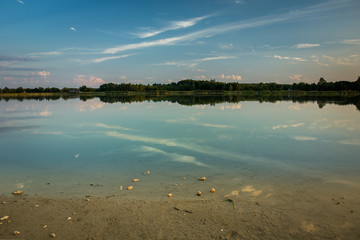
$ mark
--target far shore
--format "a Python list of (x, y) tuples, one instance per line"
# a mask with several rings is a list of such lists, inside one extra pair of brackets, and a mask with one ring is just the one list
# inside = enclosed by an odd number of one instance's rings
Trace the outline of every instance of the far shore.
[(360, 92), (356, 91), (271, 91), (267, 90), (261, 91), (246, 91), (206, 90), (180, 91), (163, 91), (160, 90), (156, 91), (127, 91), (105, 92), (53, 92), (31, 93), (0, 93), (0, 97), (7, 98), (12, 98), (43, 97), (79, 97), (86, 96), (90, 97), (113, 96), (128, 96), (137, 95), (156, 96), (160, 95), (179, 96), (204, 96), (202, 95), (217, 96), (293, 96), (297, 97), (302, 96), (315, 96), (334, 97), (338, 96), (347, 97), (356, 97), (360, 96)]

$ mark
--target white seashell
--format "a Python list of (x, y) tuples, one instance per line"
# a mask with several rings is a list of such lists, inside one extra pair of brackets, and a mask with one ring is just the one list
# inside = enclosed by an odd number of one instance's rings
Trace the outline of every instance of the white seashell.
[(9, 219), (9, 216), (5, 216), (1, 218), (0, 219), (1, 221)]

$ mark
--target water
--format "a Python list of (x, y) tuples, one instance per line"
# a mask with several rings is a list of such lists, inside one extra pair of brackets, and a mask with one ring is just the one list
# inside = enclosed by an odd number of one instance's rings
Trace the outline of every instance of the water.
[[(277, 101), (273, 103), (254, 101), (220, 101), (192, 105), (179, 101), (154, 101), (116, 102), (95, 98), (84, 101), (79, 99), (0, 101), (0, 194), (9, 194), (16, 190), (22, 190), (29, 195), (60, 196), (93, 196), (116, 195), (138, 198), (163, 198), (170, 191), (176, 197), (195, 198), (198, 190), (207, 193), (214, 186), (219, 197), (246, 194), (255, 197), (267, 198), (273, 195), (304, 193), (308, 195), (321, 194), (327, 191), (334, 194), (343, 192), (359, 198), (360, 178), (360, 113), (354, 105), (327, 104), (322, 108), (314, 101), (307, 102)], [(128, 192), (125, 187), (134, 185), (134, 190)], [(204, 183), (197, 180), (204, 176), (208, 179)], [(133, 178), (139, 178), (141, 182), (133, 183)]]

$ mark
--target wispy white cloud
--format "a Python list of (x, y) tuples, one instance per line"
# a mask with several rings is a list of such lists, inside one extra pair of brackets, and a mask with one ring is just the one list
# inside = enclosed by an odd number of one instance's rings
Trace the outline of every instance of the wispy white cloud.
[(70, 27), (70, 30), (75, 32), (76, 31), (78, 30), (74, 27)]
[(220, 60), (233, 59), (237, 57), (234, 56), (218, 56), (214, 57), (208, 57), (200, 59), (197, 59), (197, 61), (207, 61)]
[(29, 55), (33, 55), (37, 56), (39, 55), (48, 56), (54, 56), (63, 54), (63, 52), (55, 51), (52, 51), (48, 52), (43, 52), (33, 53)]
[(20, 0), (16, 0), (17, 2), (24, 5), (24, 2)]
[(64, 132), (60, 131), (41, 131), (36, 130), (32, 131), (33, 134), (44, 135), (57, 135), (55, 136), (65, 135)]
[(360, 45), (360, 39), (345, 39), (347, 40), (343, 40), (342, 43), (346, 44), (359, 45)]
[(325, 55), (319, 56), (314, 55), (312, 56), (311, 57), (314, 63), (317, 63), (318, 65), (325, 66), (329, 66), (335, 64), (339, 65), (352, 66), (360, 65), (360, 55), (356, 54), (351, 54), (353, 55), (345, 56), (341, 56), (337, 57), (337, 58)]
[(341, 140), (337, 142), (344, 145), (347, 145), (360, 146), (360, 139), (355, 139), (351, 140)]
[(294, 140), (303, 141), (316, 141), (317, 139), (318, 138), (307, 136), (294, 136), (292, 137)]
[(205, 127), (216, 128), (233, 128), (233, 126), (222, 124), (217, 124), (203, 123), (198, 124)]
[(230, 50), (234, 48), (234, 47), (232, 43), (228, 44), (219, 44), (219, 46), (221, 49)]
[(293, 60), (303, 62), (307, 61), (307, 60), (302, 58), (296, 57), (290, 57), (275, 55), (273, 55), (274, 58), (284, 60)]
[(272, 129), (274, 130), (284, 128), (294, 128), (299, 127), (304, 125), (304, 123), (297, 123), (293, 124), (288, 124), (273, 126)]
[[(262, 17), (239, 22), (235, 22), (227, 24), (220, 25), (213, 27), (208, 28), (195, 32), (181, 36), (161, 39), (157, 40), (137, 43), (121, 45), (115, 47), (109, 48), (104, 50), (103, 53), (108, 54), (114, 54), (118, 52), (145, 48), (159, 46), (173, 45), (180, 42), (197, 40), (200, 38), (207, 38), (229, 32), (237, 31), (245, 29), (260, 27), (278, 23), (283, 22), (294, 21), (300, 19), (304, 19), (311, 20), (311, 17), (315, 17), (321, 12), (333, 10), (342, 6), (349, 1), (346, 0), (341, 2), (337, 1), (332, 1), (320, 4), (315, 5), (311, 7), (295, 11), (291, 11), (287, 13)], [(179, 23), (178, 26), (188, 26), (188, 24), (183, 24)], [(301, 61), (300, 57), (299, 59), (292, 59)]]
[(303, 48), (309, 48), (318, 47), (321, 45), (319, 44), (304, 43), (300, 43), (302, 44), (296, 44), (294, 47), (298, 49)]
[[(192, 68), (196, 67), (200, 62), (211, 61), (221, 60), (232, 59), (236, 57), (234, 56), (216, 56), (214, 57), (208, 57), (200, 59), (196, 59), (185, 61), (180, 62), (178, 61), (168, 61), (164, 63), (155, 64), (153, 65), (170, 66), (185, 67)], [(207, 79), (207, 77), (206, 76), (202, 76), (198, 77), (198, 76), (195, 78), (200, 79)]]
[(242, 4), (246, 1), (242, 0), (235, 0), (235, 3), (238, 4)]
[(140, 149), (141, 151), (159, 154), (166, 156), (167, 159), (171, 159), (173, 161), (184, 163), (194, 164), (194, 165), (203, 167), (207, 167), (209, 166), (199, 161), (194, 157), (193, 156), (185, 155), (174, 153), (170, 153), (157, 148), (152, 147), (148, 146), (142, 146)]
[(92, 60), (92, 62), (97, 63), (101, 63), (105, 61), (119, 59), (128, 57), (134, 55), (132, 54), (126, 54), (128, 55), (123, 55), (108, 57), (99, 58)]
[(103, 53), (106, 54), (113, 54), (124, 51), (131, 50), (146, 48), (150, 47), (159, 46), (172, 45), (182, 40), (186, 39), (186, 36), (181, 36), (183, 37), (176, 37), (163, 39), (152, 41), (138, 43), (122, 45), (111, 48), (106, 49)]
[(197, 24), (198, 22), (207, 18), (211, 16), (209, 15), (210, 16), (206, 16), (194, 18), (188, 20), (180, 21), (174, 21), (169, 24), (169, 26), (156, 30), (151, 30), (145, 31), (138, 33), (133, 34), (137, 36), (140, 38), (145, 38), (152, 37), (165, 32), (168, 31), (175, 30), (192, 27), (193, 26)]
[(155, 64), (153, 65), (168, 66), (172, 66), (183, 67), (187, 67), (192, 68), (197, 66), (198, 64), (198, 63), (190, 61), (188, 62), (184, 62), (172, 61), (168, 61), (164, 63)]
[(113, 126), (101, 123), (97, 123), (96, 125), (95, 123), (95, 126), (107, 129), (111, 129), (122, 130), (128, 131), (131, 130), (131, 129), (119, 126)]

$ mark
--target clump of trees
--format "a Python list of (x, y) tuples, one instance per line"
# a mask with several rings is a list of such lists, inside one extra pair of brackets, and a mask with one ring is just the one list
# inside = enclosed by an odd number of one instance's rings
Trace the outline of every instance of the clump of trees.
[(218, 82), (214, 79), (209, 81), (205, 80), (194, 80), (190, 79), (182, 80), (176, 83), (162, 84), (157, 84), (157, 83), (150, 85), (126, 83), (117, 84), (113, 83), (107, 83), (102, 85), (98, 88), (91, 88), (86, 86), (82, 86), (78, 88), (67, 88), (59, 89), (54, 87), (50, 88), (43, 88), (41, 87), (32, 89), (19, 87), (15, 89), (10, 89), (6, 87), (4, 89), (0, 89), (0, 93), (58, 93), (81, 92), (117, 92), (130, 91), (137, 92), (160, 91), (208, 91), (360, 91), (360, 76), (355, 82), (346, 81), (328, 82), (323, 78), (319, 79), (318, 83), (307, 83), (303, 82), (290, 84), (278, 84), (273, 82), (269, 83), (244, 83), (232, 82), (228, 83), (222, 82)]
[(217, 82), (214, 80), (207, 81), (203, 80), (191, 80), (193, 79), (182, 80), (176, 83), (146, 85), (140, 84), (122, 83), (120, 84), (108, 83), (101, 85), (98, 91), (105, 92), (130, 91), (192, 91), (196, 90), (239, 91), (311, 91), (360, 91), (360, 76), (355, 82), (343, 81), (331, 82), (327, 82), (324, 78), (320, 78), (317, 84), (315, 83), (310, 84), (303, 82), (290, 84), (264, 83), (243, 83), (233, 82), (229, 83), (221, 82)]

